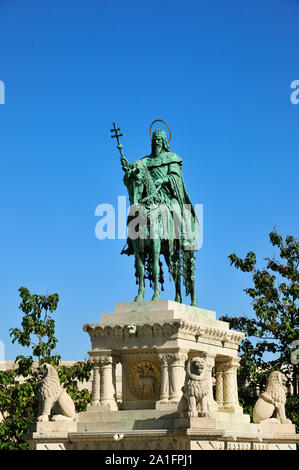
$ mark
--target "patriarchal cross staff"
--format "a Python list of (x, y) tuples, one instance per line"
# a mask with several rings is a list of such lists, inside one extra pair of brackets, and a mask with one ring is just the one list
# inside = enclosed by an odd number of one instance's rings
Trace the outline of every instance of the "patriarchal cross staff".
[(118, 143), (117, 147), (119, 150), (121, 157), (121, 163), (124, 171), (128, 171), (127, 170), (129, 167), (129, 163), (125, 157), (124, 156), (122, 150), (123, 146), (120, 142), (119, 138), (124, 135), (122, 133), (118, 134), (118, 131), (121, 131), (121, 128), (117, 128), (115, 122), (113, 122), (113, 129), (109, 130), (112, 134), (114, 131), (114, 135), (111, 135), (111, 138), (116, 138)]
[(118, 143), (117, 148), (119, 149), (122, 159), (123, 157), (122, 149), (123, 147), (121, 143), (120, 145), (119, 137), (123, 136), (123, 134), (118, 134), (118, 131), (122, 130), (120, 129), (122, 128), (117, 128), (115, 122), (113, 124), (113, 129), (112, 129), (109, 131), (115, 134), (110, 136), (112, 137), (110, 138), (116, 138)]

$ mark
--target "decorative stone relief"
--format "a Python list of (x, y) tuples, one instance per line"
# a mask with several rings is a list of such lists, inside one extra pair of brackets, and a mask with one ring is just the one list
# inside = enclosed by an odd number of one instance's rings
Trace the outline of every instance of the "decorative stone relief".
[(196, 442), (196, 446), (194, 445), (192, 445), (192, 450), (224, 450), (224, 442), (218, 441), (211, 441), (206, 440), (202, 441), (196, 441), (193, 443), (191, 444), (195, 444)]
[(269, 444), (267, 443), (253, 443), (252, 446), (252, 450), (269, 450)]
[(115, 326), (114, 329), (114, 336), (120, 338), (122, 338), (124, 335), (124, 329), (120, 326)]
[(151, 361), (141, 361), (134, 364), (129, 374), (129, 379), (128, 383), (130, 391), (137, 397), (140, 399), (153, 399), (158, 398), (160, 394), (161, 382), (161, 376), (159, 368)]
[(126, 325), (124, 329), (125, 329), (125, 332), (127, 332), (129, 336), (134, 336), (136, 334), (137, 330), (137, 328), (136, 323), (131, 323), (127, 325)]
[(145, 336), (153, 336), (153, 330), (152, 325), (148, 324), (144, 324), (142, 327), (142, 335)]
[(227, 442), (226, 449), (227, 450), (250, 450), (251, 448), (251, 443), (249, 442)]
[(153, 327), (153, 332), (154, 336), (161, 336), (163, 332), (163, 330), (162, 325), (158, 324), (154, 324)]

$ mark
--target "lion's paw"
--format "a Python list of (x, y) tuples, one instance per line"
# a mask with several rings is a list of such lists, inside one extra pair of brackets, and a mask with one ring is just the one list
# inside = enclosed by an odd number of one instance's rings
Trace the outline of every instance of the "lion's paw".
[(282, 418), (284, 419), (281, 419), (281, 424), (292, 424), (292, 421), (286, 418)]
[(37, 419), (38, 422), (45, 422), (49, 421), (49, 419), (48, 415), (44, 414), (42, 415), (40, 415)]
[(57, 414), (59, 415), (54, 415), (51, 417), (51, 421), (56, 422), (67, 422), (75, 420), (73, 419), (75, 418), (68, 417), (61, 414)]

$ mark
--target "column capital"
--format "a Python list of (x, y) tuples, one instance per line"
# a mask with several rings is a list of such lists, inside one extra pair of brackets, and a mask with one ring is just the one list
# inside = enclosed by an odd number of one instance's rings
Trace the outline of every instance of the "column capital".
[(239, 363), (240, 363), (241, 358), (239, 357), (228, 357), (227, 360), (224, 360), (220, 362), (216, 361), (216, 372), (236, 372), (240, 365)]
[(89, 360), (92, 364), (97, 364), (101, 365), (107, 361), (112, 361), (113, 356), (112, 355), (112, 350), (91, 350), (93, 351), (88, 351), (90, 357)]
[(185, 352), (174, 352), (172, 353), (168, 353), (168, 360), (170, 365), (175, 366), (184, 366), (188, 358), (188, 354)]
[(162, 364), (162, 366), (167, 366), (169, 361), (169, 358), (167, 353), (161, 353), (163, 352), (159, 353), (158, 351), (158, 357), (160, 361)]
[(92, 365), (93, 368), (99, 368), (100, 366), (99, 361), (97, 357), (93, 357), (89, 359), (89, 361)]
[(112, 365), (114, 361), (113, 362), (113, 357), (110, 355), (104, 355), (106, 356), (102, 356), (98, 358), (98, 360), (101, 366)]

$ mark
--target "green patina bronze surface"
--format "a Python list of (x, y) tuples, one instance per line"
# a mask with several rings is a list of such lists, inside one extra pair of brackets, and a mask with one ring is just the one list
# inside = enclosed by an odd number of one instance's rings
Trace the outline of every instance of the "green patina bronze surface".
[(114, 127), (112, 137), (116, 137), (121, 157), (121, 163), (124, 173), (124, 183), (127, 188), (131, 205), (131, 209), (128, 219), (128, 237), (126, 246), (121, 253), (135, 256), (136, 281), (139, 286), (135, 301), (143, 301), (145, 291), (145, 279), (149, 280), (154, 289), (153, 301), (160, 299), (160, 283), (163, 291), (164, 277), (160, 255), (163, 255), (169, 271), (175, 283), (176, 291), (175, 300), (181, 303), (181, 278), (182, 276), (187, 294), (191, 296), (191, 305), (197, 305), (195, 289), (195, 259), (196, 243), (199, 227), (194, 209), (185, 186), (181, 168), (182, 160), (176, 153), (171, 153), (164, 130), (158, 129), (153, 132), (151, 154), (131, 163), (124, 157), (119, 139), (122, 134), (118, 134), (119, 128)]

